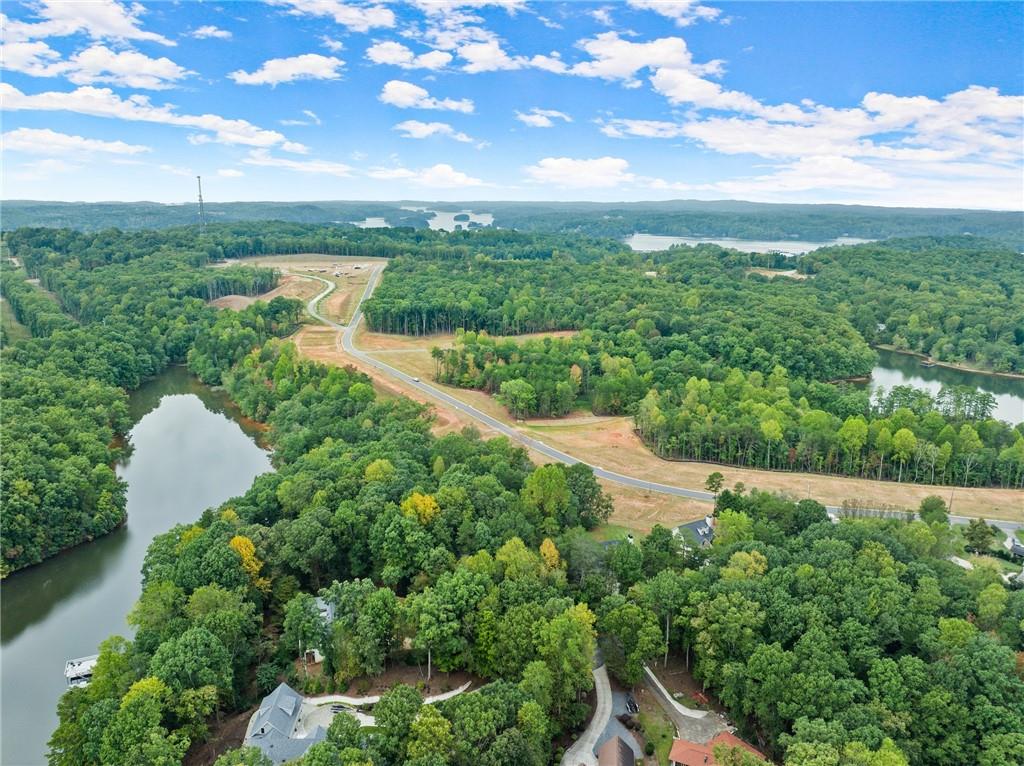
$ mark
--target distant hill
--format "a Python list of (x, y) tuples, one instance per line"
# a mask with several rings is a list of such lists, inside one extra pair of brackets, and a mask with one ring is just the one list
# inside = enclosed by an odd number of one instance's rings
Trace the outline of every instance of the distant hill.
[[(897, 208), (842, 205), (769, 204), (740, 201), (677, 200), (660, 202), (611, 203), (577, 202), (513, 202), (469, 201), (454, 203), (403, 201), (379, 202), (344, 201), (207, 203), (208, 221), (276, 220), (312, 224), (351, 224), (369, 217), (383, 218), (392, 226), (427, 227), (428, 213), (403, 208), (416, 207), (452, 211), (468, 210), (494, 214), (496, 226), (530, 231), (583, 233), (588, 235), (619, 238), (638, 232), (663, 235), (765, 239), (827, 240), (842, 236), (876, 239), (911, 236), (939, 236), (968, 234), (987, 237), (1020, 248), (1024, 247), (1024, 213), (957, 209)], [(83, 230), (159, 228), (197, 223), (198, 216), (196, 204), (164, 204), (148, 202), (114, 202), (92, 203), (15, 200), (2, 202), (2, 229), (8, 230), (24, 226), (65, 227)]]

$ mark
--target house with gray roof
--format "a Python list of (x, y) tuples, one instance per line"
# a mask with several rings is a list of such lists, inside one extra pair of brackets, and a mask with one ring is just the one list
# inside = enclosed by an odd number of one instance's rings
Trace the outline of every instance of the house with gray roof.
[(684, 546), (689, 545), (689, 538), (691, 534), (696, 541), (697, 547), (702, 548), (710, 546), (714, 539), (714, 519), (710, 516), (706, 516), (705, 518), (680, 525), (674, 529), (674, 535), (684, 538)]
[(281, 683), (273, 692), (263, 699), (259, 708), (250, 721), (244, 742), (245, 746), (256, 746), (276, 764), (281, 764), (299, 757), (313, 744), (324, 739), (327, 733), (323, 727), (319, 727), (309, 736), (295, 737), (297, 724), (304, 699), (301, 695), (285, 683)]

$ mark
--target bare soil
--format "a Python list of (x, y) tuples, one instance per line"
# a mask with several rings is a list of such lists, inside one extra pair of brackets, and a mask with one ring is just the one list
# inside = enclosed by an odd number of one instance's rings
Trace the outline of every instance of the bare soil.
[(276, 297), (296, 298), (304, 301), (308, 300), (320, 291), (321, 285), (316, 281), (285, 273), (281, 278), (277, 287), (272, 290), (256, 296), (228, 295), (210, 302), (214, 307), (240, 310), (259, 300), (266, 302)]
[(804, 280), (808, 279), (810, 275), (804, 274), (794, 270), (777, 270), (755, 267), (746, 269), (746, 273), (752, 273), (762, 275), (772, 279), (780, 277), (783, 278), (788, 278), (796, 280)]
[(210, 737), (206, 742), (193, 744), (187, 752), (183, 761), (183, 766), (209, 766), (215, 762), (218, 756), (228, 750), (241, 746), (249, 720), (256, 708), (254, 706), (244, 711), (223, 717), (219, 722), (213, 720), (210, 724)]

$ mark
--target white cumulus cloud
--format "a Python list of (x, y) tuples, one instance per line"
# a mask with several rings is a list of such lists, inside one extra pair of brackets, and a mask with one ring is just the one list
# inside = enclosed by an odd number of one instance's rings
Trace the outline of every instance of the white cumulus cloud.
[(697, 0), (627, 0), (627, 4), (636, 9), (652, 11), (672, 20), (680, 27), (688, 26), (697, 21), (712, 21), (718, 19), (721, 14), (720, 9), (703, 5)]
[(379, 96), (381, 102), (400, 108), (414, 108), (436, 110), (446, 110), (467, 113), (472, 113), (474, 109), (474, 102), (469, 99), (454, 99), (448, 98), (440, 99), (432, 97), (426, 89), (409, 82), (398, 80), (391, 80), (385, 84)]
[(240, 70), (227, 75), (238, 84), (249, 85), (272, 85), (310, 79), (329, 80), (340, 79), (341, 71), (345, 64), (343, 60), (318, 54), (304, 54), (296, 56), (266, 60), (256, 71), (250, 73)]
[(129, 144), (122, 141), (108, 141), (61, 133), (48, 129), (19, 128), (4, 133), (0, 139), (4, 151), (10, 151), (49, 156), (60, 155), (71, 155), (78, 157), (84, 154), (97, 153), (119, 155), (134, 155), (149, 152), (150, 148), (146, 146)]
[(483, 181), (453, 168), (450, 164), (440, 163), (430, 167), (414, 170), (402, 167), (380, 167), (371, 169), (368, 173), (369, 177), (379, 180), (397, 180), (408, 181), (418, 185), (430, 188), (442, 189), (472, 187), (485, 185)]
[(223, 169), (218, 169), (217, 174), (218, 176), (226, 178), (233, 178), (242, 177), (245, 175), (242, 171), (232, 168), (221, 168)]
[(242, 161), (246, 164), (256, 166), (280, 168), (303, 173), (329, 175), (339, 177), (350, 177), (352, 173), (352, 168), (346, 164), (316, 159), (308, 160), (296, 160), (272, 156), (267, 149), (255, 149)]
[(554, 124), (553, 120), (558, 119), (562, 120), (568, 123), (572, 123), (572, 118), (563, 112), (557, 110), (543, 109), (534, 107), (528, 112), (524, 113), (517, 111), (515, 113), (516, 119), (531, 127), (542, 128), (551, 128)]
[(163, 89), (171, 87), (192, 73), (166, 57), (152, 58), (135, 51), (115, 51), (102, 44), (95, 44), (75, 54), (66, 60), (42, 41), (5, 43), (2, 50), (5, 69), (39, 77), (64, 77), (73, 83), (81, 85), (106, 83), (127, 87), (150, 89)]
[(146, 11), (146, 7), (136, 1), (130, 5), (112, 0), (41, 0), (31, 6), (38, 19), (35, 23), (4, 18), (4, 39), (13, 42), (83, 34), (95, 40), (132, 40), (154, 42), (173, 47), (176, 43), (162, 35), (141, 29), (141, 17)]
[(575, 75), (622, 81), (625, 86), (633, 88), (640, 87), (643, 83), (635, 76), (643, 69), (657, 70), (664, 67), (700, 74), (715, 74), (721, 72), (722, 62), (715, 60), (702, 64), (695, 63), (684, 39), (680, 37), (666, 37), (644, 42), (635, 42), (623, 38), (617, 31), (607, 31), (579, 42), (577, 46), (591, 57), (574, 65), (568, 72)]
[(232, 39), (232, 32), (219, 28), (213, 25), (204, 25), (192, 31), (191, 36), (197, 39)]
[(394, 129), (402, 132), (404, 138), (424, 139), (434, 136), (441, 136), (448, 137), (460, 142), (467, 143), (474, 142), (473, 138), (462, 132), (457, 131), (449, 124), (441, 122), (423, 122), (416, 120), (408, 120), (395, 125)]
[(384, 64), (397, 66), (406, 69), (421, 69), (436, 70), (444, 67), (452, 61), (452, 55), (445, 51), (434, 50), (417, 55), (405, 45), (394, 41), (376, 43), (366, 50), (366, 58), (376, 64)]
[(136, 94), (123, 99), (108, 88), (84, 86), (69, 92), (50, 91), (28, 95), (8, 83), (0, 83), (0, 101), (5, 111), (63, 111), (94, 116), (167, 125), (204, 131), (200, 140), (263, 147), (279, 146), (286, 151), (304, 153), (305, 147), (289, 141), (279, 132), (261, 128), (245, 120), (225, 118), (214, 114), (191, 115), (177, 112), (172, 105), (155, 106), (148, 97)]
[(572, 188), (610, 188), (635, 181), (637, 177), (629, 171), (629, 164), (626, 159), (606, 156), (592, 159), (576, 159), (565, 157), (551, 157), (542, 159), (536, 164), (525, 168), (525, 172), (531, 180), (541, 183)]
[(269, 4), (286, 8), (293, 15), (305, 15), (321, 18), (330, 18), (336, 23), (353, 31), (364, 33), (373, 28), (389, 28), (395, 26), (395, 15), (389, 8), (379, 4), (358, 4), (334, 0), (266, 0)]

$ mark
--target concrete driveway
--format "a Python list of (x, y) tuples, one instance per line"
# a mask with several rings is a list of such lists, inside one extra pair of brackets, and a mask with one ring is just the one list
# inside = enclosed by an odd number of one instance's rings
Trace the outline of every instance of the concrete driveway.
[(610, 684), (606, 666), (602, 665), (592, 671), (595, 684), (596, 704), (594, 713), (586, 729), (572, 746), (565, 753), (561, 761), (561, 766), (597, 766), (597, 759), (594, 752), (599, 740), (607, 725), (611, 715), (613, 705)]

